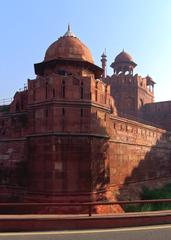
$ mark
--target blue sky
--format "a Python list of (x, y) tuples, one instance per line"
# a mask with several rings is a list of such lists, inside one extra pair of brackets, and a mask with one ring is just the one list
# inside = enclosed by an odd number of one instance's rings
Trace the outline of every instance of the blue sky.
[(45, 52), (49, 45), (65, 33), (68, 23), (70, 23), (73, 31), (90, 49), (96, 64), (100, 66), (100, 57), (105, 47), (106, 48), (108, 60), (108, 74), (112, 73), (110, 66), (115, 57), (123, 48), (133, 56), (134, 60), (138, 65), (134, 71), (143, 76), (150, 75), (156, 83), (155, 90), (156, 101), (171, 100), (171, 76), (170, 72), (171, 56), (171, 0), (69, 0), (12, 0), (0, 0), (0, 28), (1, 32), (0, 45), (1, 60), (0, 63), (0, 99), (12, 97), (17, 90), (23, 87), (29, 77), (31, 79), (35, 78), (33, 64), (43, 60)]

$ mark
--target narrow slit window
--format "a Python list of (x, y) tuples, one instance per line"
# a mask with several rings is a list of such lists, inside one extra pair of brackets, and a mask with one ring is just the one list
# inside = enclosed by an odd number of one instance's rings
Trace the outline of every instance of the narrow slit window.
[(65, 110), (66, 109), (62, 108), (62, 116), (65, 116)]
[(55, 94), (55, 89), (53, 87), (53, 97), (55, 97), (56, 93)]
[(45, 117), (48, 118), (48, 109), (46, 109), (45, 112)]
[(63, 79), (62, 84), (62, 97), (65, 98), (65, 81)]
[(95, 101), (99, 100), (98, 99), (98, 83), (96, 81), (95, 94)]
[(45, 99), (47, 99), (48, 93), (48, 83), (46, 83), (45, 95)]
[(80, 112), (81, 118), (83, 117), (83, 110), (82, 108)]
[(36, 93), (34, 89), (33, 91), (33, 101), (37, 100), (36, 99)]
[(82, 81), (81, 83), (81, 99), (83, 99), (84, 95), (84, 85)]

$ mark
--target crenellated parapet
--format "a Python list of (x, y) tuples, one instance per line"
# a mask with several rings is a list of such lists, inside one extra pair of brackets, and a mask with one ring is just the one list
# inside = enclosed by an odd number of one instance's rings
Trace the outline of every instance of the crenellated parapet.
[(154, 124), (158, 124), (160, 127), (169, 131), (171, 131), (171, 101), (165, 101), (163, 102), (158, 102), (145, 104), (143, 108), (142, 109), (143, 118), (149, 121)]

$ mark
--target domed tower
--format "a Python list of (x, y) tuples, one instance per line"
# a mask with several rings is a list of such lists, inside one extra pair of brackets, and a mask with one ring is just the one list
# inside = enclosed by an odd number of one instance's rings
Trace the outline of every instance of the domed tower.
[(119, 73), (127, 74), (125, 73), (129, 74), (133, 74), (133, 70), (137, 65), (133, 60), (131, 56), (126, 52), (124, 50), (116, 56), (115, 60), (111, 65), (112, 69), (113, 67), (114, 73), (115, 74), (121, 74)]
[(144, 78), (138, 75), (139, 74), (133, 75), (133, 71), (134, 69), (137, 65), (134, 61), (131, 55), (126, 52), (123, 50), (122, 52), (117, 55), (114, 61), (111, 65), (113, 69), (113, 74), (110, 79), (111, 93), (115, 101), (116, 107), (119, 114), (122, 115), (130, 117), (131, 115), (134, 116), (141, 116), (141, 110), (144, 104), (153, 102), (154, 95), (153, 94), (153, 88), (154, 82), (150, 81), (149, 81), (148, 77)]
[(89, 49), (77, 38), (73, 32), (72, 33), (69, 25), (66, 33), (56, 41), (49, 46), (45, 54), (45, 56), (44, 61), (47, 62), (56, 59), (73, 59), (81, 61), (86, 61), (90, 63), (94, 64), (92, 56)]
[[(36, 80), (28, 80), (28, 94), (30, 121), (30, 126), (29, 151), (29, 191), (34, 192), (45, 192), (61, 194), (60, 201), (89, 201), (92, 199), (91, 192), (96, 191), (98, 176), (101, 172), (105, 172), (107, 153), (104, 157), (102, 153), (99, 157), (99, 151), (105, 143), (107, 138), (106, 122), (114, 108), (114, 102), (110, 95), (110, 86), (102, 82), (100, 78), (104, 70), (95, 65), (90, 51), (75, 35), (71, 30), (69, 25), (67, 32), (56, 41), (49, 46), (45, 54), (44, 60), (42, 62), (35, 64), (35, 72), (37, 75)], [(82, 192), (84, 197), (80, 197), (80, 191)], [(56, 201), (60, 199), (56, 195)]]
[[(75, 35), (71, 30), (70, 25), (68, 25), (68, 29), (66, 33), (56, 41), (49, 46), (45, 54), (44, 61), (35, 65), (35, 72), (36, 74), (41, 76), (48, 75), (58, 68), (59, 70), (63, 68), (64, 69), (65, 67), (66, 72), (69, 71), (72, 75), (72, 73), (83, 74), (81, 71), (86, 69), (88, 75), (93, 74), (95, 74), (95, 77), (100, 77), (102, 73), (102, 69), (95, 65), (90, 51)], [(66, 66), (70, 65), (70, 67), (69, 68)], [(84, 76), (85, 74), (86, 70), (85, 72), (84, 70)], [(71, 66), (72, 64), (72, 68), (71, 70)], [(53, 68), (55, 67), (56, 69)]]

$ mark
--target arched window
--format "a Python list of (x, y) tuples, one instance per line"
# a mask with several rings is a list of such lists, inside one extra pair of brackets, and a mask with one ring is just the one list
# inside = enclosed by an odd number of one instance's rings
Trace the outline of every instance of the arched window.
[(67, 76), (67, 72), (64, 70), (58, 70), (58, 72), (57, 73), (62, 76)]

